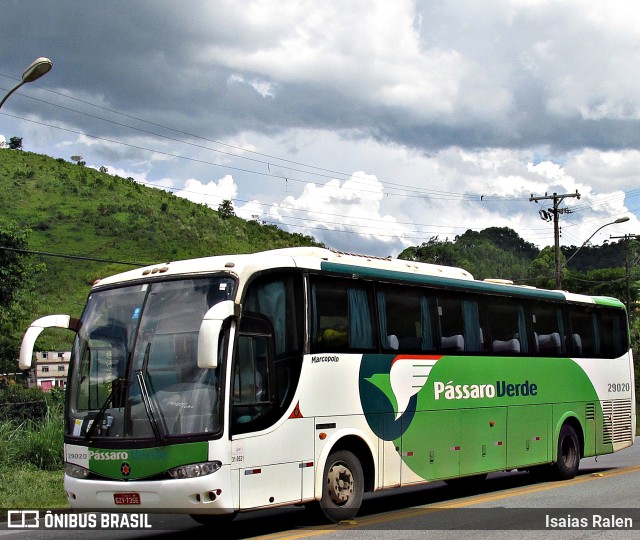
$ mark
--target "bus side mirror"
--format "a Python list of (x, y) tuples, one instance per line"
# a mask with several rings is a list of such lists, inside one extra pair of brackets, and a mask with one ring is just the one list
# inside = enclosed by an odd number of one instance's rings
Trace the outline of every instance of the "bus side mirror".
[(198, 347), (197, 362), (199, 368), (215, 368), (218, 364), (219, 346), (221, 330), (224, 322), (231, 317), (239, 317), (241, 306), (235, 303), (231, 300), (226, 300), (218, 303), (209, 309), (205, 315), (201, 324), (198, 339)]
[(50, 315), (38, 319), (32, 322), (23, 337), (20, 349), (19, 362), (19, 369), (26, 370), (31, 368), (35, 342), (42, 331), (46, 328), (50, 328), (54, 327), (70, 329), (77, 332), (79, 328), (79, 321), (67, 315)]

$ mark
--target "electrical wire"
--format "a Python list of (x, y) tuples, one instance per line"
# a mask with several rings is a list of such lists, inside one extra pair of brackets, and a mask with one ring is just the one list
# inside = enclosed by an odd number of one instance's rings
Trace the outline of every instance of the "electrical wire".
[[(169, 127), (105, 107), (59, 92), (53, 91), (37, 85), (32, 85), (47, 92), (143, 123), (171, 131), (183, 135), (254, 155), (267, 158), (271, 161), (267, 161), (217, 149), (161, 134), (46, 101), (35, 97), (19, 93), (20, 96), (105, 122), (149, 135), (211, 151), (238, 159), (242, 159), (267, 166), (268, 172), (254, 170), (217, 163), (153, 149), (50, 124), (6, 113), (1, 114), (21, 120), (111, 143), (127, 146), (135, 149), (246, 173), (267, 176), (272, 178), (309, 184), (313, 182), (286, 175), (271, 173), (270, 168), (272, 164), (291, 171), (327, 178), (334, 177), (323, 173), (343, 176), (355, 184), (360, 184), (356, 175), (294, 161), (232, 145)], [(482, 195), (450, 192), (439, 190), (419, 189), (405, 184), (386, 182), (380, 182), (386, 188), (386, 195), (399, 196), (406, 198), (428, 198), (444, 200), (457, 200), (497, 202), (524, 200), (529, 197), (507, 197), (495, 195)], [(584, 205), (574, 207), (574, 212), (603, 204), (607, 199), (603, 199), (590, 206)], [(272, 162), (277, 161), (300, 166), (322, 172), (307, 171)], [(352, 191), (361, 192), (379, 193), (378, 190), (359, 189)], [(640, 189), (629, 191), (629, 196), (635, 196)], [(564, 227), (576, 226), (569, 221)], [(264, 203), (259, 203), (263, 206), (277, 206)], [(280, 225), (294, 226), (281, 221)], [(621, 196), (615, 195), (609, 198), (613, 200)], [(310, 212), (312, 211), (296, 209), (296, 211)], [(413, 226), (423, 226), (419, 224), (409, 223)], [(465, 227), (452, 227), (467, 230)], [(441, 227), (434, 225), (423, 225), (433, 227)], [(364, 221), (369, 218), (357, 218)], [(349, 217), (335, 214), (339, 217)], [(383, 235), (389, 237), (398, 235)], [(317, 220), (307, 220), (313, 222)]]

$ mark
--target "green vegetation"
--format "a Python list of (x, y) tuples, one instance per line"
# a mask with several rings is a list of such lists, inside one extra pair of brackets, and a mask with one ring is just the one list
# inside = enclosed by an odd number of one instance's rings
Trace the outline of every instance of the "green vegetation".
[(15, 508), (62, 508), (68, 506), (63, 487), (63, 425), (62, 406), (64, 393), (56, 390), (46, 394), (37, 389), (25, 389), (15, 384), (9, 387), (0, 388), (0, 470), (0, 511)]
[[(196, 204), (165, 191), (143, 186), (130, 178), (126, 179), (60, 159), (18, 150), (0, 149), (0, 229), (18, 226), (28, 240), (23, 247), (36, 251), (72, 255), (89, 258), (144, 264), (228, 253), (247, 253), (276, 248), (320, 244), (309, 236), (287, 233), (274, 226), (267, 226), (235, 217), (230, 201), (222, 205), (223, 215), (201, 204)], [(81, 314), (91, 284), (98, 278), (135, 268), (131, 265), (78, 259), (57, 258), (42, 255), (32, 257), (33, 264), (41, 263), (42, 268), (34, 288), (39, 302), (20, 320), (22, 331), (34, 318), (53, 313), (66, 313), (76, 317)], [(43, 334), (39, 343), (43, 348), (55, 350), (69, 349), (70, 332), (50, 332)]]
[[(91, 285), (96, 279), (143, 264), (227, 253), (253, 252), (290, 246), (319, 245), (311, 236), (286, 233), (274, 226), (266, 226), (236, 217), (231, 201), (223, 201), (216, 211), (161, 190), (145, 187), (129, 178), (109, 175), (106, 166), (96, 170), (87, 167), (81, 156), (72, 156), (72, 162), (20, 151), (22, 140), (13, 140), (9, 149), (0, 149), (0, 246), (9, 249), (0, 250), (0, 373), (15, 370), (18, 347), (23, 331), (33, 319), (56, 312), (80, 316)], [(62, 483), (62, 402), (60, 393), (44, 394), (38, 390), (26, 390), (16, 385), (0, 389), (0, 508), (50, 508), (67, 506)], [(554, 288), (554, 255), (551, 247), (540, 250), (509, 229), (492, 227), (479, 232), (469, 231), (449, 242), (435, 238), (401, 252), (399, 258), (463, 267), (477, 278), (507, 278), (523, 284)], [(625, 254), (633, 261), (637, 242), (631, 241), (627, 251), (621, 242), (599, 247), (584, 246), (563, 272), (564, 287), (572, 291), (626, 298)], [(72, 332), (48, 329), (37, 342), (43, 350), (69, 350)], [(632, 342), (637, 358), (640, 341), (640, 319), (633, 317)], [(632, 273), (632, 301), (637, 300), (638, 276), (635, 268)], [(565, 260), (579, 249), (573, 246), (561, 249)], [(44, 252), (79, 256), (75, 259), (51, 257)], [(44, 254), (30, 256), (19, 250), (37, 251)], [(640, 384), (640, 373), (636, 372), (636, 386)]]

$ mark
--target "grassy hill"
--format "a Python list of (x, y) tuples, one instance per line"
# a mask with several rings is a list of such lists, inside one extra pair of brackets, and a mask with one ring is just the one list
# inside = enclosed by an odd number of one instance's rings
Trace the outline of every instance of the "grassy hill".
[[(32, 230), (28, 248), (37, 251), (124, 262), (149, 263), (229, 253), (253, 252), (275, 248), (319, 244), (312, 237), (287, 233), (274, 226), (267, 226), (233, 217), (222, 219), (217, 211), (158, 189), (145, 187), (129, 179), (118, 177), (60, 159), (18, 150), (0, 149), (0, 217)], [(91, 284), (95, 279), (133, 268), (133, 266), (107, 262), (33, 255), (46, 265), (46, 272), (39, 277), (37, 290), (42, 299), (31, 319), (47, 314), (62, 313), (79, 317)], [(54, 341), (50, 346), (60, 345)]]

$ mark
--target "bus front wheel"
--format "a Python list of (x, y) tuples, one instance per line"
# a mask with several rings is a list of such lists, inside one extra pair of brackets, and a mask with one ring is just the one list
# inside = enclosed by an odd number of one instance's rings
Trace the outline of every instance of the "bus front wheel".
[(557, 461), (554, 467), (554, 472), (557, 479), (564, 480), (575, 478), (579, 467), (580, 459), (580, 443), (575, 430), (570, 424), (564, 424), (561, 429), (558, 440)]
[(355, 455), (348, 451), (342, 450), (331, 453), (324, 468), (322, 496), (318, 504), (325, 518), (334, 523), (351, 519), (356, 515), (361, 505), (364, 492), (364, 477), (362, 465)]

